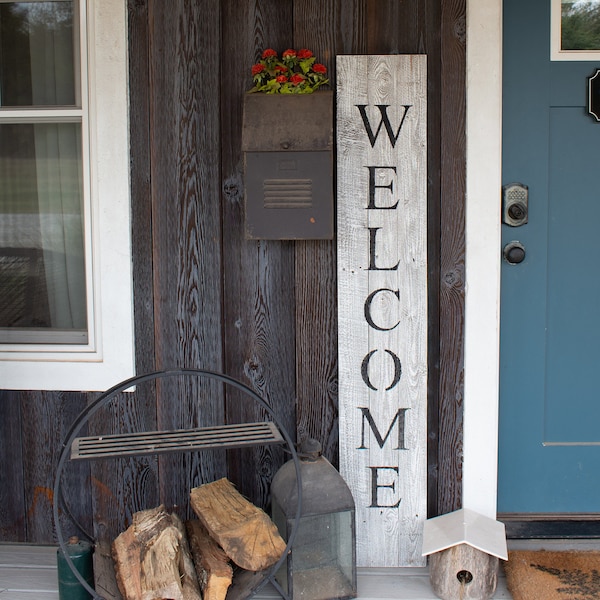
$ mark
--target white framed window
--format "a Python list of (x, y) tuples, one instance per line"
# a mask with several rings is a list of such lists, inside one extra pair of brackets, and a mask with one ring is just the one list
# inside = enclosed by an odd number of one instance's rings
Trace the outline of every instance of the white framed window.
[(0, 389), (103, 390), (134, 373), (133, 315), (127, 97), (126, 0), (0, 0)]
[(551, 60), (562, 61), (600, 61), (600, 0), (551, 0)]

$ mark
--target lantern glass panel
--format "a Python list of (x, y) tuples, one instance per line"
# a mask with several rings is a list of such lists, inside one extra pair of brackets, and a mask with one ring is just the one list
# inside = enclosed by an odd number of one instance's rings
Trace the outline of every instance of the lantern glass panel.
[[(282, 566), (276, 576), (279, 583), (294, 599), (323, 600), (354, 598), (356, 594), (354, 575), (354, 511), (347, 511), (307, 516), (301, 518), (290, 556)], [(280, 508), (274, 503), (273, 508), (273, 518), (280, 531), (285, 531), (289, 537), (294, 524), (293, 518), (286, 520)]]

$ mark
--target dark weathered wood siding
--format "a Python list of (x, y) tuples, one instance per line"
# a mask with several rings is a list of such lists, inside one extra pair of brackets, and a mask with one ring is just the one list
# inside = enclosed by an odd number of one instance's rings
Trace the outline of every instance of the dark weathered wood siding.
[[(309, 47), (328, 67), (334, 82), (336, 54), (424, 53), (428, 55), (429, 218), (429, 511), (431, 515), (459, 508), (461, 500), (463, 319), (464, 315), (465, 68), (465, 0), (129, 0), (130, 116), (137, 372), (174, 367), (201, 367), (224, 372), (252, 386), (268, 401), (295, 439), (313, 436), (322, 441), (327, 456), (337, 465), (337, 378), (336, 241), (247, 241), (243, 232), (243, 171), (240, 145), (243, 94), (250, 86), (250, 68), (264, 48)], [(270, 479), (284, 458), (282, 452), (268, 447), (221, 457), (187, 455), (80, 465), (70, 469), (63, 488), (73, 512), (89, 530), (94, 520), (97, 535), (110, 534), (129, 520), (132, 511), (160, 502), (185, 507), (190, 486), (226, 472), (252, 500), (266, 504)], [(0, 541), (52, 542), (54, 537), (51, 507), (54, 471), (61, 443), (75, 415), (96, 395), (79, 393), (1, 391), (0, 400)], [(199, 411), (190, 394), (164, 389), (147, 394), (133, 393), (95, 417), (89, 427), (106, 433), (116, 429), (182, 426)], [(257, 408), (215, 389), (209, 418), (255, 419)]]

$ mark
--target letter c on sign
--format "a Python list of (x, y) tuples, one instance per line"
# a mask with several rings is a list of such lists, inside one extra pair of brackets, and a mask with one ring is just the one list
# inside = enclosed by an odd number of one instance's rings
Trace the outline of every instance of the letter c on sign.
[(399, 301), (399, 290), (394, 290), (387, 288), (382, 288), (371, 292), (365, 301), (364, 307), (364, 311), (365, 319), (372, 328), (379, 331), (390, 331), (399, 325), (400, 321), (396, 322), (393, 326), (389, 327), (382, 327), (377, 325), (374, 321), (371, 314), (371, 305), (376, 295), (382, 292), (389, 292), (395, 295)]

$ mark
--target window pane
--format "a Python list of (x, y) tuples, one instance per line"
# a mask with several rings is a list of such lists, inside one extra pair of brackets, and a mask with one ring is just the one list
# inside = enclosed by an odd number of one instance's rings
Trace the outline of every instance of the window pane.
[(16, 2), (0, 3), (0, 107), (51, 106), (76, 106), (76, 87), (75, 68), (76, 62), (74, 36), (73, 1), (50, 1), (48, 2)]
[(0, 342), (87, 343), (87, 327), (82, 197), (81, 125), (77, 123), (41, 123), (37, 124), (0, 124)]
[(600, 50), (600, 0), (562, 0), (561, 35), (561, 50)]

